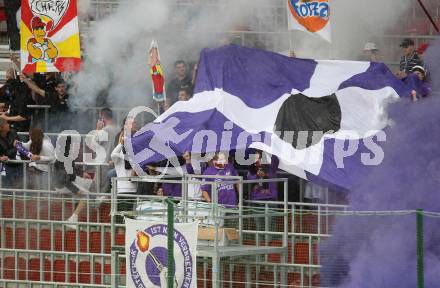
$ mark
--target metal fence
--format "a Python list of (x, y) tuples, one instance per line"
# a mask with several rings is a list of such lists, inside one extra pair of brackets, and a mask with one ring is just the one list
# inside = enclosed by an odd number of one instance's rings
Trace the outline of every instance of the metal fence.
[[(116, 260), (123, 260), (124, 256), (119, 249), (124, 247), (124, 226), (117, 217), (119, 211), (134, 211), (125, 207), (131, 198), (137, 202), (154, 199), (164, 201), (165, 197), (145, 196), (132, 196), (114, 195), (111, 199), (109, 194), (85, 193), (79, 198), (68, 194), (61, 194), (47, 190), (12, 189), (2, 188), (0, 198), (1, 245), (0, 252), (2, 267), (0, 274), (0, 287), (13, 287), (17, 284), (40, 284), (72, 286), (114, 287), (125, 284), (125, 262)], [(281, 272), (290, 265), (289, 269), (296, 269), (306, 284), (306, 274), (312, 269), (318, 268), (317, 264), (280, 264), (282, 257), (279, 251), (284, 249), (283, 244), (287, 248), (287, 239), (281, 236), (290, 229), (305, 229), (313, 224), (301, 225), (286, 229), (288, 222), (283, 220), (287, 215), (283, 214), (284, 209), (293, 209), (295, 203), (275, 202), (272, 203), (247, 203), (253, 207), (249, 207), (240, 205), (235, 219), (231, 220), (241, 232), (240, 240), (243, 245), (259, 246), (261, 250), (272, 252), (242, 263), (243, 257), (230, 257), (221, 261), (220, 280), (215, 281), (219, 287), (235, 287), (242, 284), (247, 287), (252, 282), (270, 283), (269, 278), (256, 279), (242, 271), (261, 271), (261, 275), (268, 274), (268, 266), (275, 275), (272, 284), (276, 286), (284, 281), (286, 286), (290, 276), (282, 276)], [(212, 287), (212, 260), (208, 257), (200, 257), (198, 261), (199, 287)], [(77, 229), (72, 229), (71, 223), (66, 221), (73, 212), (79, 201), (85, 201), (87, 205), (80, 215)], [(97, 202), (97, 196), (107, 196), (108, 200)], [(133, 181), (147, 181), (139, 178), (132, 178)], [(235, 179), (230, 181), (241, 181), (243, 186), (247, 182)], [(161, 181), (177, 181), (165, 179)], [(264, 217), (270, 214), (274, 217)]]
[[(353, 212), (343, 205), (300, 203), (280, 201), (248, 201), (246, 195), (248, 182), (239, 178), (224, 180), (240, 184), (239, 195), (241, 205), (229, 217), (221, 216), (219, 223), (226, 222), (239, 231), (238, 247), (253, 247), (265, 253), (247, 254), (241, 251), (235, 254), (215, 258), (215, 251), (221, 252), (223, 246), (211, 244), (210, 255), (200, 254), (197, 260), (198, 287), (337, 287), (350, 271), (341, 258), (357, 259), (357, 253), (364, 250), (380, 236), (389, 233), (396, 233), (407, 242), (394, 238), (398, 249), (404, 249), (396, 243), (403, 242), (414, 257), (408, 260), (414, 268), (408, 277), (420, 288), (424, 278), (423, 265), (435, 252), (437, 214), (418, 211), (382, 212)], [(113, 190), (112, 195), (99, 193), (82, 193), (79, 197), (47, 190), (14, 189), (0, 188), (0, 287), (123, 287), (125, 283), (125, 228), (121, 216), (140, 217), (151, 217), (154, 213), (143, 210), (142, 205), (147, 201), (165, 202), (166, 197), (147, 195), (122, 195)], [(138, 183), (153, 182), (183, 183), (183, 195), (189, 180), (166, 177), (160, 180), (146, 177), (133, 177), (128, 180)], [(184, 216), (196, 210), (189, 199), (174, 198), (180, 204), (176, 210)], [(68, 221), (80, 201), (87, 203), (76, 224)], [(214, 208), (206, 203), (198, 202), (200, 206)], [(158, 215), (166, 219), (163, 209)], [(388, 237), (379, 239), (379, 246)], [(423, 250), (431, 253), (424, 257)], [(385, 255), (387, 251), (378, 250)]]

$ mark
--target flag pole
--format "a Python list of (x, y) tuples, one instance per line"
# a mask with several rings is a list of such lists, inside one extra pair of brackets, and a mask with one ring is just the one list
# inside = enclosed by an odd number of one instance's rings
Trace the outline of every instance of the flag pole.
[(433, 26), (437, 33), (440, 33), (439, 27), (437, 25), (433, 19), (429, 12), (426, 8), (424, 4), (423, 5), (422, 0), (417, 0), (420, 5), (422, 9)]

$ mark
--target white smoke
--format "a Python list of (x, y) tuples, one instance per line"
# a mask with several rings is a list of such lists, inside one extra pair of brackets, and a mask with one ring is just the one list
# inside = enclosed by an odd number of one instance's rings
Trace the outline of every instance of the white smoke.
[[(225, 35), (234, 30), (253, 30), (275, 32), (269, 33), (244, 34), (244, 43), (239, 39), (238, 43), (265, 48), (269, 50), (284, 51), (293, 48), (298, 57), (320, 59), (356, 59), (365, 43), (375, 40), (375, 36), (384, 34), (385, 30), (397, 22), (410, 5), (411, 0), (388, 0), (385, 6), (381, 0), (344, 0), (332, 1), (332, 22), (333, 40), (331, 45), (318, 37), (298, 31), (287, 32), (287, 1), (249, 0), (231, 0), (219, 1), (197, 0), (186, 1), (166, 0), (132, 0), (119, 1), (119, 5), (114, 13), (91, 25), (81, 43), (86, 55), (81, 72), (75, 78), (75, 97), (72, 97), (73, 104), (80, 106), (95, 106), (101, 95), (108, 95), (107, 104), (113, 107), (130, 107), (140, 104), (147, 105), (151, 104), (151, 82), (148, 72), (147, 48), (154, 37), (158, 42), (166, 80), (173, 78), (173, 64), (175, 60), (197, 61), (201, 48), (217, 46), (225, 42)], [(96, 17), (100, 13), (90, 0), (82, 0), (78, 2), (80, 14), (85, 18)]]
[[(354, 60), (358, 57), (366, 42), (377, 42), (387, 31), (391, 27), (398, 25), (413, 2), (410, 0), (389, 0), (385, 1), (379, 0), (331, 0), (331, 18), (332, 40), (331, 44), (320, 38), (312, 35), (308, 33), (293, 31), (293, 45), (296, 52), (297, 56), (307, 58)], [(379, 41), (378, 47), (381, 51), (385, 49), (383, 41)], [(398, 48), (398, 43), (399, 39), (395, 39), (396, 44)]]

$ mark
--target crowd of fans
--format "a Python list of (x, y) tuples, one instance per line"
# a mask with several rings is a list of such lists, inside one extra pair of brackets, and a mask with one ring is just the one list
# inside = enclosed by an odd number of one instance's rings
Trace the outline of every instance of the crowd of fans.
[[(96, 174), (96, 167), (75, 165), (73, 174), (67, 173), (63, 163), (56, 159), (54, 146), (50, 138), (43, 133), (44, 111), (40, 109), (30, 109), (29, 105), (47, 105), (50, 119), (51, 129), (59, 132), (63, 130), (62, 124), (72, 110), (69, 104), (69, 85), (59, 73), (52, 73), (27, 75), (21, 74), (17, 76), (13, 69), (9, 69), (6, 74), (6, 82), (0, 89), (0, 171), (6, 187), (19, 187), (23, 176), (22, 164), (12, 160), (30, 160), (28, 175), (28, 188), (49, 190), (53, 188), (61, 193), (70, 193), (80, 198), (89, 192), (99, 192), (108, 193), (111, 188), (111, 179), (116, 176), (121, 177), (137, 176), (130, 163), (124, 146), (125, 140), (125, 132), (128, 128), (133, 134), (138, 129), (136, 119), (125, 119), (120, 123), (116, 123), (111, 108), (103, 108), (98, 113), (95, 127), (94, 140), (105, 149), (105, 156), (100, 167), (100, 174)], [(214, 176), (233, 176), (240, 175), (252, 180), (275, 178), (279, 176), (278, 160), (275, 156), (263, 162), (264, 154), (260, 151), (254, 151), (256, 155), (256, 163), (246, 167), (238, 166), (231, 155), (219, 152), (197, 172), (193, 169), (189, 151), (179, 158), (184, 173)], [(430, 89), (427, 70), (423, 62), (423, 49), (415, 49), (414, 42), (410, 39), (405, 39), (401, 42), (402, 56), (396, 76), (415, 89), (409, 96), (414, 101), (429, 95)], [(190, 73), (187, 65), (182, 59), (174, 63), (175, 77), (168, 81), (166, 88), (167, 100), (162, 107), (166, 109), (177, 101), (187, 101), (192, 97), (197, 68), (196, 64)], [(118, 181), (117, 189), (118, 193), (167, 196), (180, 197), (182, 188), (179, 184), (137, 183), (127, 181)], [(245, 188), (245, 198), (251, 200), (276, 200), (282, 198), (278, 196), (278, 183), (262, 182)], [(219, 183), (217, 187), (219, 204), (235, 207), (238, 202), (238, 185)], [(212, 201), (211, 185), (190, 185), (188, 190), (190, 198), (208, 202)], [(324, 187), (308, 184), (305, 189), (305, 197), (313, 201), (320, 201), (329, 190)], [(362, 59), (376, 62), (381, 60), (379, 50), (374, 43), (366, 43)], [(156, 175), (164, 170), (160, 162), (143, 168), (147, 174)], [(75, 223), (86, 202), (80, 201), (69, 221)], [(65, 158), (69, 156), (71, 145), (78, 145), (70, 136), (66, 136)], [(95, 201), (102, 202), (109, 196), (100, 193)], [(49, 172), (54, 174), (52, 184), (47, 181)], [(12, 61), (19, 67), (18, 58), (11, 56)], [(168, 169), (168, 174), (175, 175), (173, 169)], [(288, 57), (296, 57), (292, 50)], [(218, 181), (215, 177), (208, 180)], [(79, 156), (76, 162), (83, 160)]]

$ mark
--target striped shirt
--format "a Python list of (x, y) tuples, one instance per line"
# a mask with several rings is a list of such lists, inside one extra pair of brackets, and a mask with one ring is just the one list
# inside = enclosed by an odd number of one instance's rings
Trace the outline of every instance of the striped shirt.
[(409, 73), (410, 73), (413, 67), (418, 66), (423, 66), (423, 62), (420, 58), (416, 51), (414, 51), (408, 56), (402, 56), (400, 63), (400, 71), (402, 71), (408, 74)]

